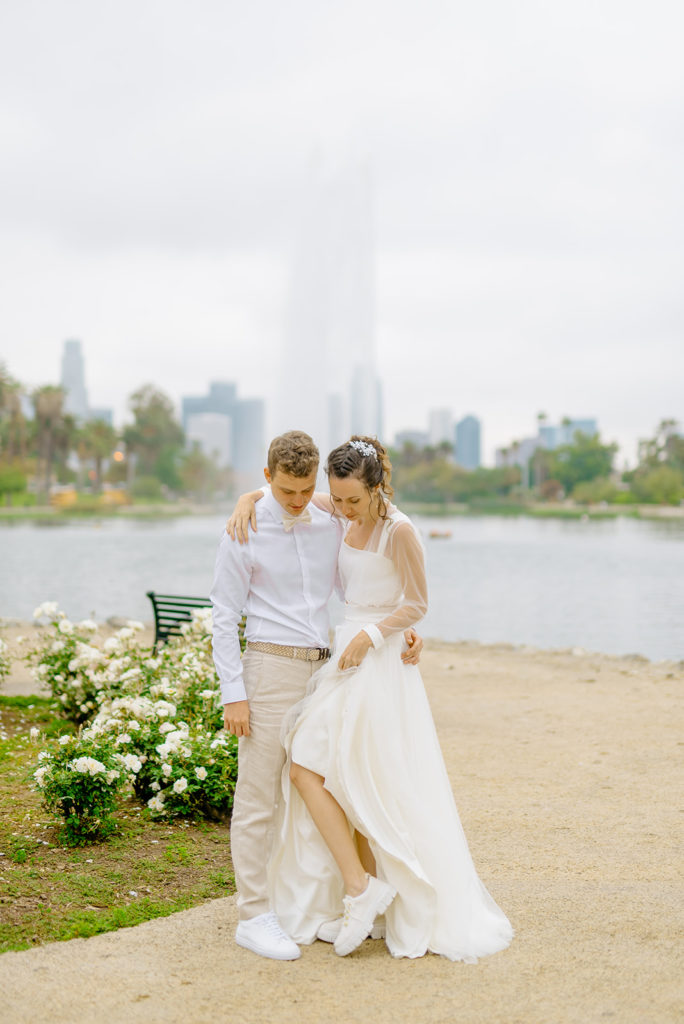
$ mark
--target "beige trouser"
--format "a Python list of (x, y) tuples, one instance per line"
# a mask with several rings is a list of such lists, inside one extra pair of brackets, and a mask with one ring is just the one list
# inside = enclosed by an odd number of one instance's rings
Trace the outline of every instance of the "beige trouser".
[(280, 732), (283, 718), (294, 704), (304, 697), (309, 678), (324, 662), (308, 662), (247, 650), (242, 659), (243, 675), (250, 711), (250, 736), (238, 739), (238, 774), (231, 825), (231, 851), (238, 895), (239, 916), (243, 921), (269, 911), (267, 887), (267, 866), (272, 847), (277, 808), (281, 793), (281, 775), (285, 760), (285, 753), (280, 741)]

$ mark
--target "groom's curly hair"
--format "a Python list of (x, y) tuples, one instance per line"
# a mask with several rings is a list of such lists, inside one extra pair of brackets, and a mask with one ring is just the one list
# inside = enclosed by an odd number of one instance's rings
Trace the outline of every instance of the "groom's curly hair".
[(296, 477), (305, 477), (317, 471), (320, 459), (319, 451), (311, 437), (306, 432), (293, 430), (283, 434), (273, 439), (269, 447), (268, 456), (268, 468), (272, 477), (279, 468), (283, 472)]

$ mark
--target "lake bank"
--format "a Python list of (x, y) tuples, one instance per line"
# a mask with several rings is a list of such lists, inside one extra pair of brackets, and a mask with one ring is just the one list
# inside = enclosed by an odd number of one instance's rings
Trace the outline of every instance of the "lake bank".
[(455, 796), (478, 871), (513, 923), (517, 934), (509, 950), (474, 965), (453, 964), (432, 955), (417, 961), (392, 961), (382, 943), (369, 941), (343, 961), (321, 942), (303, 950), (302, 959), (291, 965), (262, 960), (233, 945), (236, 911), (233, 899), (213, 901), (185, 913), (115, 933), (1, 956), (0, 978), (7, 1024), (35, 1020), (47, 1004), (54, 1024), (102, 1020), (132, 1024), (152, 1020), (214, 1022), (219, 1017), (274, 1024), (368, 1020), (369, 1005), (378, 1024), (403, 1020), (471, 1024), (583, 1024), (608, 1019), (645, 1024), (675, 1024), (684, 1012), (676, 939), (684, 927), (684, 881), (678, 840), (682, 810), (672, 798), (681, 756), (681, 714), (684, 666), (599, 654), (540, 651), (494, 644), (428, 642), (421, 666)]
[[(624, 517), (648, 520), (653, 519), (684, 520), (684, 506), (654, 505), (587, 505), (540, 503), (523, 504), (499, 503), (468, 504), (464, 503), (426, 503), (401, 502), (401, 507), (407, 514), (434, 517), (467, 516), (488, 516), (575, 519), (586, 517), (597, 519)], [(139, 503), (126, 506), (92, 506), (60, 508), (49, 506), (9, 507), (0, 505), (0, 523), (28, 522), (58, 524), (67, 522), (101, 518), (106, 519), (164, 519), (189, 516), (227, 515), (232, 507), (234, 499), (228, 497), (225, 502), (205, 504), (183, 502)]]

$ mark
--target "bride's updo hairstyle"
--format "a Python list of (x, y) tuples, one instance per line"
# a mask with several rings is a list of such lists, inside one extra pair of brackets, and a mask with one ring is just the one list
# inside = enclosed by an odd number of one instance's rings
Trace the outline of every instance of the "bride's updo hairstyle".
[(353, 435), (351, 439), (332, 451), (327, 458), (325, 470), (327, 476), (341, 479), (352, 477), (359, 479), (369, 491), (377, 488), (379, 511), (380, 518), (387, 518), (387, 501), (395, 494), (391, 484), (392, 467), (385, 447), (375, 438), (357, 435)]

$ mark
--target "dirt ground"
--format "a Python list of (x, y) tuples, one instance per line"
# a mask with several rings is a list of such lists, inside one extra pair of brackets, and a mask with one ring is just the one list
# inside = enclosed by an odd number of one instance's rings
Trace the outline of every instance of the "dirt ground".
[[(416, 961), (392, 960), (382, 942), (368, 940), (351, 957), (339, 958), (323, 942), (304, 948), (300, 961), (278, 964), (238, 948), (232, 940), (237, 916), (233, 897), (117, 932), (0, 956), (0, 1020), (9, 1024), (47, 1020), (53, 1024), (166, 1022), (188, 1024), (224, 1022), (290, 1024), (373, 1021), (377, 1024), (599, 1024), (673, 1024), (684, 1019), (684, 862), (682, 785), (684, 665), (574, 652), (546, 652), (512, 647), (432, 643), (423, 657), (423, 672), (459, 809), (480, 876), (512, 921), (517, 933), (510, 948), (475, 965), (455, 964), (431, 955)], [(6, 693), (36, 690), (28, 678), (14, 677), (2, 690)]]

